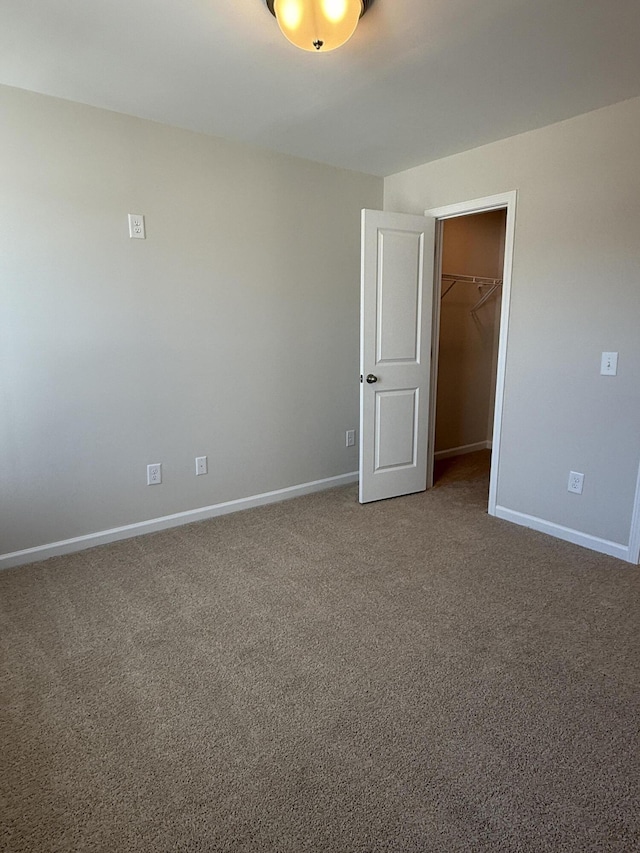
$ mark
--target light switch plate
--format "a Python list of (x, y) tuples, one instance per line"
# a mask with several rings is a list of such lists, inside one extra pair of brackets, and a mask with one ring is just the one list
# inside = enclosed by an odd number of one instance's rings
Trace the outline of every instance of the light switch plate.
[(618, 352), (603, 352), (601, 362), (601, 375), (617, 375)]
[(146, 239), (145, 230), (144, 216), (140, 214), (128, 214), (129, 232), (130, 238), (142, 239)]

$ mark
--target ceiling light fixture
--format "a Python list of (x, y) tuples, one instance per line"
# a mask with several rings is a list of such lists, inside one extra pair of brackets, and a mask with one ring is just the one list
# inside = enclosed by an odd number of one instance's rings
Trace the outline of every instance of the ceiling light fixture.
[(371, 4), (372, 0), (266, 0), (268, 8), (276, 18), (282, 32), (289, 41), (301, 49), (314, 52), (325, 52), (333, 50), (346, 43), (353, 34), (361, 17)]

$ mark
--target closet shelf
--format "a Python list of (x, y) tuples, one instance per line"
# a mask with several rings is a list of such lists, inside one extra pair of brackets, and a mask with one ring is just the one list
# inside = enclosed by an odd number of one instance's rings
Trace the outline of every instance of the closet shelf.
[(446, 296), (456, 283), (467, 283), (477, 285), (479, 289), (485, 287), (490, 288), (483, 293), (478, 301), (470, 310), (470, 314), (475, 314), (478, 309), (491, 297), (496, 290), (502, 286), (503, 280), (499, 278), (492, 278), (477, 276), (464, 275), (442, 274), (442, 281), (451, 282), (441, 296), (441, 301)]

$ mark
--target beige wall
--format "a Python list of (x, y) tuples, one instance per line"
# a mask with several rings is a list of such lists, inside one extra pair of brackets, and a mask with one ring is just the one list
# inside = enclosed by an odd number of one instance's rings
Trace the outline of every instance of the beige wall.
[[(0, 554), (353, 471), (357, 468), (357, 448), (345, 448), (345, 430), (358, 424), (359, 209), (382, 206), (382, 179), (260, 151), (154, 123), (7, 88), (0, 88), (0, 272), (2, 369), (0, 379)], [(127, 212), (146, 215), (147, 241), (128, 239)], [(163, 462), (164, 484), (146, 487), (146, 463)], [(194, 456), (209, 455), (209, 476), (194, 477)]]
[[(498, 340), (500, 292), (496, 293), (472, 315), (471, 311), (483, 293), (474, 284), (459, 282), (449, 289), (449, 283), (444, 281), (442, 293), (447, 293), (441, 301), (435, 446), (436, 452), (490, 441), (492, 436), (492, 412), (495, 395), (495, 372)], [(442, 273), (502, 278), (506, 216), (504, 209), (481, 214), (450, 219), (443, 222)]]
[[(535, 131), (400, 173), (385, 180), (385, 209), (414, 212), (516, 189), (518, 193), (512, 296), (506, 370), (502, 449), (497, 496), (498, 505), (616, 543), (628, 544), (640, 452), (640, 168), (640, 99), (634, 99)], [(618, 377), (599, 376), (601, 351), (620, 351)], [(569, 470), (585, 473), (584, 493), (580, 497), (566, 492)]]

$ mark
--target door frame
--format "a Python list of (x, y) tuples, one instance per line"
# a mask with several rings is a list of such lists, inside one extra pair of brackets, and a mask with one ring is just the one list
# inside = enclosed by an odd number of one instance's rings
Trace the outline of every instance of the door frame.
[(640, 466), (639, 466), (634, 503), (632, 514), (628, 552), (628, 561), (634, 565), (640, 565)]
[(505, 379), (510, 310), (512, 273), (515, 238), (515, 222), (517, 198), (517, 190), (426, 210), (425, 215), (436, 219), (436, 238), (434, 268), (432, 350), (431, 369), (431, 394), (429, 410), (429, 434), (427, 460), (427, 488), (433, 485), (435, 442), (435, 423), (440, 326), (440, 307), (443, 231), (444, 220), (501, 209), (506, 209), (506, 223), (502, 290), (493, 428), (488, 511), (490, 515), (496, 515), (497, 492), (500, 463), (503, 412), (505, 395)]

